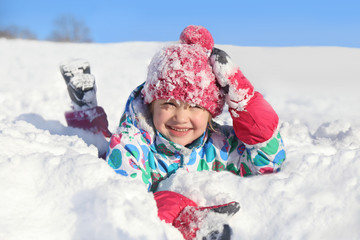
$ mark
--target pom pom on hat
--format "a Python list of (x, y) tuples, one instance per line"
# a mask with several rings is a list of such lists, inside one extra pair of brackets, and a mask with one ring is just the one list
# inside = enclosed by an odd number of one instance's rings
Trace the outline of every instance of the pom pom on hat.
[(190, 44), (197, 44), (205, 48), (210, 51), (213, 49), (214, 45), (214, 41), (212, 36), (209, 31), (205, 28), (201, 26), (190, 25), (183, 30), (180, 36), (180, 41), (181, 43)]
[[(199, 35), (192, 35), (191, 32), (195, 33), (193, 26), (188, 26), (181, 35), (185, 37), (179, 41), (183, 44), (172, 45), (165, 47), (156, 54), (152, 59), (148, 69), (148, 75), (142, 93), (145, 103), (149, 104), (155, 100), (162, 99), (171, 100), (171, 99), (183, 101), (193, 105), (198, 105), (208, 110), (213, 117), (221, 114), (224, 104), (224, 98), (223, 93), (220, 89), (208, 59), (209, 48), (209, 38), (205, 41), (200, 41)], [(211, 37), (212, 47), (213, 45), (213, 40), (210, 34), (205, 28), (196, 27), (201, 30), (201, 34), (206, 32), (206, 35)]]

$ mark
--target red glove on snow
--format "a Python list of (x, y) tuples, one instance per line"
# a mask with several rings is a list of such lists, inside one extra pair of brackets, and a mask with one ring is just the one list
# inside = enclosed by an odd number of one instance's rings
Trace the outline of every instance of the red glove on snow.
[[(208, 207), (199, 207), (195, 202), (188, 198), (178, 193), (170, 191), (160, 191), (154, 193), (154, 197), (156, 201), (158, 209), (158, 215), (160, 219), (166, 221), (164, 222), (170, 223), (180, 231), (184, 237), (185, 240), (192, 240), (199, 236), (198, 231), (201, 227), (202, 223), (207, 216), (209, 212), (213, 212), (221, 214), (225, 214), (228, 216), (234, 215), (235, 213), (239, 211), (240, 207), (239, 203), (235, 202), (231, 202), (223, 205), (212, 206)], [(212, 236), (230, 235), (230, 230), (228, 226), (224, 224), (224, 230), (214, 231), (207, 233), (205, 238), (210, 237), (209, 239), (213, 239), (209, 236)]]

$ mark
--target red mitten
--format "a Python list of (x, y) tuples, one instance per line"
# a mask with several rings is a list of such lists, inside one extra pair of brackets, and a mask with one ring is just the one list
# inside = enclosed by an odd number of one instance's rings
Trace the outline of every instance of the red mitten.
[(215, 48), (214, 47), (210, 57), (210, 62), (213, 68), (213, 71), (220, 86), (227, 90), (226, 101), (230, 108), (238, 110), (244, 110), (247, 103), (253, 95), (254, 89), (252, 85), (242, 73), (240, 70), (240, 68), (233, 64), (228, 54), (220, 49)]
[(247, 103), (245, 111), (238, 111), (230, 108), (230, 113), (232, 117), (233, 121), (233, 127), (237, 137), (246, 144), (250, 145), (254, 145), (259, 143), (263, 143), (267, 141), (272, 138), (277, 128), (279, 120), (278, 116), (272, 107), (264, 98), (259, 92), (255, 92), (254, 95), (248, 103)]
[(161, 220), (163, 220), (168, 223), (172, 223), (175, 219), (185, 207), (190, 206), (197, 206), (197, 204), (190, 199), (178, 193), (170, 191), (160, 191), (154, 193), (154, 198), (156, 201), (158, 209), (158, 215)]
[(226, 97), (226, 101), (229, 107), (229, 110), (233, 119), (233, 125), (236, 136), (243, 142), (249, 145), (253, 145), (265, 142), (271, 138), (277, 128), (278, 122), (278, 116), (271, 106), (263, 97), (259, 92), (255, 92), (253, 86), (245, 77), (237, 66), (233, 64), (229, 56), (222, 50), (214, 48), (210, 57), (210, 62), (213, 68), (213, 71), (220, 86), (222, 86), (227, 92)]
[[(188, 198), (178, 193), (170, 191), (162, 191), (154, 193), (154, 195), (158, 209), (158, 215), (160, 219), (166, 221), (164, 222), (170, 223), (180, 231), (186, 240), (191, 240), (196, 238), (197, 232), (201, 226), (201, 223), (206, 217), (210, 211), (222, 214), (232, 215), (236, 213), (240, 208), (239, 203), (235, 202), (231, 202), (223, 205), (212, 206), (208, 207), (200, 207), (194, 202)], [(213, 232), (209, 234), (213, 235), (216, 233)], [(216, 234), (222, 234), (221, 232), (217, 232)]]

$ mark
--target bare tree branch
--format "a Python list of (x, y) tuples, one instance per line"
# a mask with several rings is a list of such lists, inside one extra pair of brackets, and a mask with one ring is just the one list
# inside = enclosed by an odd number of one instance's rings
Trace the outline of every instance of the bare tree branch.
[(78, 20), (74, 17), (71, 15), (63, 15), (56, 19), (54, 22), (55, 29), (54, 30), (50, 35), (48, 39), (52, 41), (63, 42), (92, 42), (92, 40), (90, 36), (90, 30), (83, 22)]

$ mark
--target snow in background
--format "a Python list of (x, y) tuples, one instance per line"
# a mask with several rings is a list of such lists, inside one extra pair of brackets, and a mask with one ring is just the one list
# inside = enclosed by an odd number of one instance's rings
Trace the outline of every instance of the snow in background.
[[(0, 39), (0, 235), (0, 239), (181, 239), (179, 232), (157, 218), (156, 206), (152, 196), (142, 184), (118, 175), (102, 160), (97, 158), (97, 147), (106, 149), (106, 141), (99, 136), (66, 126), (64, 112), (70, 109), (70, 102), (64, 82), (58, 70), (58, 63), (73, 57), (89, 59), (98, 85), (98, 102), (107, 112), (111, 131), (115, 131), (129, 93), (145, 79), (148, 65), (153, 54), (165, 44), (157, 42), (133, 42), (114, 44), (72, 44)], [(360, 239), (360, 109), (359, 101), (360, 49), (332, 47), (300, 47), (280, 48), (244, 47), (220, 45), (241, 68), (244, 73), (273, 106), (279, 114), (281, 121), (280, 130), (287, 148), (287, 159), (280, 174), (240, 178), (228, 172), (178, 173), (161, 184), (160, 188), (172, 190), (182, 193), (204, 206), (236, 200), (240, 202), (241, 210), (228, 221), (233, 229), (234, 239)], [(224, 114), (217, 120), (224, 123), (231, 123), (228, 114)]]

